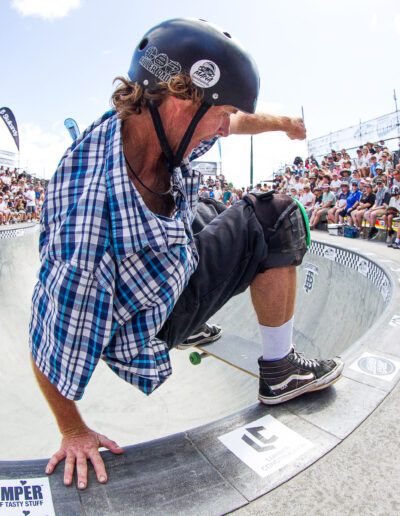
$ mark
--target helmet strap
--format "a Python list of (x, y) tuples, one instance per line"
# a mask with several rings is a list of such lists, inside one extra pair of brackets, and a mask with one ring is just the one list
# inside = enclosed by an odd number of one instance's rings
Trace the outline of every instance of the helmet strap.
[(209, 103), (203, 102), (199, 107), (189, 125), (180, 143), (176, 154), (174, 155), (167, 139), (165, 132), (157, 106), (153, 103), (150, 99), (147, 103), (156, 133), (159, 140), (162, 151), (168, 162), (168, 170), (172, 175), (173, 169), (181, 164), (185, 152), (196, 128), (201, 119), (211, 106)]

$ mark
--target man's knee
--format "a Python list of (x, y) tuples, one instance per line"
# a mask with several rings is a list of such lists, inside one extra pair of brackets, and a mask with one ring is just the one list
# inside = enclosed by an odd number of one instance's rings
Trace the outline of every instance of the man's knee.
[(255, 214), (263, 229), (265, 240), (268, 246), (268, 257), (264, 266), (267, 268), (279, 267), (293, 265), (299, 265), (302, 261), (303, 257), (307, 250), (307, 232), (308, 230), (305, 219), (301, 210), (297, 203), (289, 196), (272, 192), (266, 194), (245, 196), (245, 200), (254, 207)]

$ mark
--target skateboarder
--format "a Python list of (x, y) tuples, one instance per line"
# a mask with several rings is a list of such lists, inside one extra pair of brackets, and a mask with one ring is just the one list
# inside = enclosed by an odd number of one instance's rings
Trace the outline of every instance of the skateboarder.
[(295, 200), (272, 192), (248, 196), (227, 210), (211, 199), (199, 204), (197, 218), (208, 223), (195, 235), (191, 228), (198, 203), (199, 174), (191, 170), (190, 161), (208, 150), (217, 138), (235, 134), (252, 134), (281, 129), (292, 139), (305, 139), (303, 120), (255, 113), (260, 78), (253, 59), (230, 34), (202, 20), (176, 19), (165, 22), (147, 32), (135, 50), (128, 74), (113, 94), (114, 109), (92, 124), (66, 151), (49, 185), (41, 216), (40, 256), (41, 265), (33, 296), (30, 330), (30, 345), (35, 376), (54, 414), (63, 437), (60, 450), (52, 456), (45, 471), (50, 474), (58, 462), (65, 458), (64, 484), (71, 485), (75, 463), (79, 489), (87, 486), (87, 459), (91, 460), (100, 483), (108, 478), (98, 448), (105, 447), (116, 453), (123, 452), (116, 443), (86, 426), (73, 401), (81, 398), (100, 357), (117, 375), (149, 394), (171, 375), (169, 350), (194, 336), (215, 339), (220, 330), (204, 324), (231, 297), (250, 287), (263, 339), (263, 351), (260, 360), (260, 400), (264, 403), (276, 403), (331, 384), (340, 375), (343, 365), (339, 360), (307, 360), (293, 349), (292, 334), (297, 264), (301, 263), (306, 247), (305, 223)]

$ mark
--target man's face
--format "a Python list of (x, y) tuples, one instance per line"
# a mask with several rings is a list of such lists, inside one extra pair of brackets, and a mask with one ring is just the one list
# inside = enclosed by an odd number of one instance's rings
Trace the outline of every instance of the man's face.
[[(189, 156), (193, 149), (199, 146), (201, 141), (208, 141), (218, 135), (225, 137), (229, 135), (230, 129), (230, 116), (238, 111), (231, 106), (212, 106), (201, 119), (196, 128), (184, 156)], [(169, 128), (165, 130), (170, 141), (171, 146), (175, 152), (179, 145), (185, 131), (191, 121), (197, 110), (198, 106), (189, 101), (172, 98), (174, 113), (170, 120), (166, 125)]]

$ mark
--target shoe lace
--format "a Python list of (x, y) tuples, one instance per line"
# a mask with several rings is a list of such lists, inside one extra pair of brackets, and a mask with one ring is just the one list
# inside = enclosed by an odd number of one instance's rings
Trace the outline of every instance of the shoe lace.
[(300, 363), (300, 365), (308, 367), (314, 367), (318, 366), (318, 361), (315, 359), (309, 359), (305, 357), (303, 352), (299, 352), (295, 350), (293, 350), (293, 354)]

